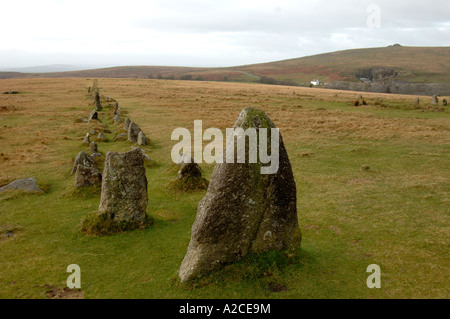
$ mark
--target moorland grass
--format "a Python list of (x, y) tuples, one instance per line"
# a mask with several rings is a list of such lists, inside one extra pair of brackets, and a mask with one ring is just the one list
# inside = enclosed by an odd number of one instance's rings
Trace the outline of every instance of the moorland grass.
[[(154, 221), (149, 227), (105, 236), (87, 236), (80, 231), (80, 221), (98, 208), (100, 196), (99, 188), (74, 192), (74, 177), (70, 173), (74, 157), (81, 150), (89, 150), (81, 141), (93, 124), (74, 122), (76, 118), (87, 117), (92, 107), (85, 89), (93, 83), (90, 79), (31, 79), (27, 80), (0, 80), (3, 90), (17, 89), (29, 93), (16, 96), (0, 96), (0, 105), (15, 105), (15, 110), (0, 113), (0, 147), (5, 159), (0, 162), (0, 181), (33, 176), (47, 189), (44, 194), (0, 193), (0, 298), (48, 298), (48, 287), (65, 288), (67, 265), (75, 263), (81, 267), (81, 290), (84, 298), (449, 298), (449, 246), (450, 140), (449, 111), (417, 110), (410, 107), (414, 97), (379, 94), (363, 94), (369, 105), (355, 108), (352, 104), (358, 93), (315, 89), (221, 83), (120, 79), (98, 79), (100, 92), (116, 99), (152, 141), (152, 145), (142, 147), (157, 165), (146, 167), (149, 199), (147, 214)], [(240, 111), (247, 106), (261, 107), (280, 129), (292, 166), (297, 185), (299, 223), (303, 237), (301, 246), (293, 252), (275, 252), (246, 258), (190, 284), (179, 285), (177, 272), (187, 249), (198, 203), (206, 191), (172, 192), (166, 186), (176, 178), (176, 169), (170, 158), (171, 147), (177, 142), (170, 139), (171, 131), (178, 126), (192, 130), (194, 119), (203, 119), (203, 127), (231, 128)], [(123, 124), (114, 124), (105, 110), (98, 114), (111, 133), (105, 133), (110, 142), (97, 145), (104, 159), (107, 151), (127, 151), (135, 146), (126, 141), (113, 142), (112, 138), (121, 130)], [(377, 263), (381, 268), (382, 289), (368, 289), (366, 267)], [(214, 166), (200, 162), (204, 178), (209, 180)], [(379, 96), (389, 108), (372, 104)], [(364, 164), (371, 169), (362, 170)], [(9, 231), (14, 235), (4, 236)]]

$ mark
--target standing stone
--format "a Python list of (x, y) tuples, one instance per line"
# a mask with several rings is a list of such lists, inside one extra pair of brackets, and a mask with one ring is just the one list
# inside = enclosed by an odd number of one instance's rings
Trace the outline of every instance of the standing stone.
[(94, 104), (96, 108), (97, 111), (101, 111), (102, 110), (102, 106), (100, 102), (100, 97), (98, 91), (96, 91), (94, 97)]
[(106, 154), (103, 176), (101, 195), (99, 210), (100, 214), (105, 214), (107, 218), (120, 222), (124, 221), (143, 222), (146, 216), (146, 209), (148, 201), (147, 186), (147, 180), (145, 170), (143, 152), (139, 149), (134, 149), (126, 153), (110, 152)]
[[(217, 163), (214, 169), (206, 196), (199, 202), (196, 219), (192, 227), (191, 238), (188, 249), (180, 268), (179, 275), (182, 282), (193, 279), (216, 269), (224, 264), (236, 261), (249, 254), (263, 252), (271, 250), (282, 250), (298, 247), (301, 241), (301, 234), (298, 223), (297, 210), (296, 186), (290, 163), (281, 135), (279, 135), (279, 167), (277, 173), (262, 175), (261, 170), (262, 163), (249, 163), (247, 145), (245, 163)], [(254, 128), (258, 130), (262, 128), (268, 128), (267, 136), (271, 136), (270, 129), (276, 127), (263, 111), (251, 108), (242, 110), (233, 128)], [(231, 144), (227, 144), (223, 154), (225, 159), (226, 149)], [(270, 154), (270, 140), (267, 145)]]
[(81, 165), (85, 167), (92, 167), (97, 168), (96, 164), (92, 157), (87, 154), (83, 151), (80, 151), (77, 155), (75, 159), (71, 173), (72, 174), (74, 174), (76, 171), (78, 165)]
[(86, 133), (85, 137), (83, 141), (83, 144), (90, 144), (90, 138), (89, 133)]
[(432, 103), (431, 101), (432, 105), (437, 105), (438, 103), (438, 99), (437, 95), (434, 95), (432, 98)]
[(416, 105), (416, 106), (420, 104), (420, 99), (419, 98), (415, 98), (414, 101), (414, 105)]
[(89, 146), (90, 148), (90, 153), (93, 154), (98, 152), (98, 147), (97, 143), (93, 141), (94, 142), (91, 142)]
[(126, 119), (125, 117), (124, 124), (124, 128), (127, 132), (129, 127), (129, 126), (131, 122), (131, 120), (127, 117)]
[(95, 167), (84, 166), (80, 164), (78, 164), (76, 168), (75, 177), (75, 187), (77, 188), (86, 187), (101, 183), (102, 179), (102, 176), (99, 170)]
[(147, 145), (147, 142), (145, 134), (141, 131), (140, 131), (137, 138), (137, 144), (140, 145)]
[(115, 101), (113, 106), (115, 111), (117, 111), (119, 107), (118, 103), (119, 102)]
[(138, 126), (133, 122), (131, 122), (128, 128), (128, 140), (133, 143), (136, 143), (137, 141), (140, 130)]
[(88, 120), (90, 121), (96, 119), (94, 120), (98, 120), (98, 114), (96, 110), (93, 110), (90, 114)]
[(447, 100), (445, 99), (444, 98), (442, 104), (443, 102), (443, 106), (447, 106)]

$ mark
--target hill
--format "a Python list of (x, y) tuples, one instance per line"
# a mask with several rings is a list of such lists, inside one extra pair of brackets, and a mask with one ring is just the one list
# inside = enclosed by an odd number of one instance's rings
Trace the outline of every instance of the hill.
[(190, 80), (229, 81), (238, 82), (260, 82), (272, 84), (309, 85), (312, 79), (318, 79), (322, 82), (342, 81), (361, 82), (360, 77), (370, 81), (385, 83), (392, 80), (413, 83), (439, 83), (450, 84), (450, 47), (408, 47), (397, 45), (387, 47), (346, 50), (280, 61), (240, 66), (219, 68), (207, 68), (160, 66), (124, 66), (80, 71), (41, 73), (0, 72), (0, 78), (34, 78), (83, 77), (114, 78), (157, 78)]

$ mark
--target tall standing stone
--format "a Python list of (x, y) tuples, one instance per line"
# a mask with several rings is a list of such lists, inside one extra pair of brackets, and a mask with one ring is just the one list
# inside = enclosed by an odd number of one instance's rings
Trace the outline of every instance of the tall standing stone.
[(138, 126), (133, 122), (132, 121), (129, 125), (128, 130), (128, 140), (133, 143), (136, 143), (137, 141), (140, 130)]
[(447, 100), (445, 99), (443, 99), (442, 104), (443, 106), (447, 106)]
[[(224, 264), (236, 261), (249, 254), (263, 252), (271, 250), (283, 250), (297, 247), (302, 239), (298, 223), (297, 209), (296, 186), (289, 159), (281, 136), (279, 136), (279, 167), (277, 172), (273, 174), (261, 175), (262, 162), (250, 163), (247, 156), (245, 163), (220, 163), (215, 166), (206, 196), (198, 203), (196, 219), (192, 227), (191, 238), (188, 249), (180, 268), (179, 275), (181, 282), (196, 278), (217, 268)], [(251, 108), (242, 110), (233, 128), (255, 128), (258, 132), (262, 128), (268, 129), (268, 137), (271, 129), (276, 127), (263, 111)], [(227, 144), (224, 153), (224, 160), (226, 155), (226, 148), (232, 144)], [(250, 152), (247, 145), (246, 155)], [(270, 141), (266, 146), (270, 150)]]
[(147, 181), (144, 164), (144, 157), (141, 150), (138, 148), (125, 153), (109, 152), (106, 155), (103, 175), (101, 195), (99, 210), (100, 214), (105, 214), (107, 218), (119, 222), (127, 221), (134, 222), (143, 222), (146, 217), (146, 209), (148, 201), (147, 186)]
[(100, 102), (100, 97), (98, 91), (96, 91), (94, 97), (94, 104), (96, 108), (97, 111), (101, 111), (102, 110), (102, 106)]

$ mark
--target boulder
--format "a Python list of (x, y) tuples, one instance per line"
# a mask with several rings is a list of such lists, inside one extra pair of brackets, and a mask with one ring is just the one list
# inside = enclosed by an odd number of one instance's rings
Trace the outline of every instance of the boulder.
[(102, 176), (99, 170), (95, 167), (84, 166), (80, 164), (78, 164), (76, 168), (75, 177), (75, 187), (78, 188), (90, 186), (101, 183), (102, 179)]
[(138, 126), (133, 122), (132, 121), (129, 125), (128, 130), (128, 140), (133, 143), (136, 143), (137, 141), (140, 130)]
[(145, 134), (141, 131), (140, 131), (137, 138), (137, 144), (140, 145), (147, 145), (147, 140)]
[(125, 221), (140, 222), (144, 222), (146, 215), (146, 209), (148, 201), (147, 186), (147, 181), (144, 164), (144, 157), (141, 149), (134, 149), (126, 153), (110, 152), (106, 153), (105, 164), (103, 174), (101, 196), (99, 208), (99, 213), (104, 215), (109, 219), (119, 222)]
[(72, 174), (74, 174), (76, 172), (78, 164), (79, 165), (81, 165), (85, 167), (90, 167), (97, 168), (97, 166), (93, 158), (87, 154), (83, 151), (80, 151), (77, 155), (75, 159), (71, 173)]
[[(249, 254), (260, 253), (271, 250), (281, 250), (297, 248), (301, 241), (301, 234), (298, 223), (297, 208), (296, 185), (291, 166), (281, 135), (279, 135), (279, 163), (278, 170), (272, 174), (261, 174), (262, 162), (249, 163), (247, 155), (244, 163), (220, 163), (216, 163), (206, 195), (199, 203), (197, 209), (197, 215), (191, 231), (191, 239), (185, 256), (179, 270), (179, 278), (184, 282), (201, 276), (216, 269), (222, 265), (236, 261)], [(242, 110), (233, 128), (255, 128), (258, 132), (262, 128), (269, 129), (267, 135), (271, 136), (270, 129), (276, 127), (263, 111), (251, 108)], [(227, 143), (223, 155), (225, 159), (227, 149), (231, 144)], [(267, 149), (271, 151), (271, 142), (268, 138)], [(250, 152), (247, 144), (246, 155)]]
[(0, 188), (0, 193), (10, 190), (18, 190), (26, 192), (36, 192), (43, 193), (44, 191), (37, 186), (37, 182), (36, 178), (33, 177), (29, 178), (19, 179), (1, 187)]

